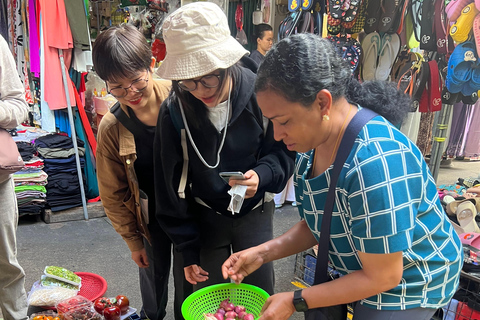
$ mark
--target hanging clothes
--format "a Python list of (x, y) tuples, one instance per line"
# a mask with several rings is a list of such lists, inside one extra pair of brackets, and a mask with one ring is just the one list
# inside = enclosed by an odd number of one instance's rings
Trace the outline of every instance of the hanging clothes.
[[(65, 4), (63, 0), (37, 0), (40, 7), (40, 13), (42, 17), (44, 49), (43, 56), (48, 73), (45, 77), (44, 85), (41, 90), (45, 92), (45, 99), (50, 109), (55, 110), (66, 108), (69, 102), (74, 101), (73, 88), (68, 73), (68, 66), (70, 65), (73, 45), (73, 40), (72, 35), (66, 14)], [(65, 65), (65, 71), (69, 95), (69, 101), (67, 101), (62, 75), (61, 65), (59, 55), (59, 49), (63, 49)]]
[(464, 151), (464, 156), (469, 158), (476, 157), (480, 157), (480, 100), (474, 105), (472, 105), (472, 113), (470, 119), (471, 119), (467, 134)]
[(35, 4), (35, 0), (28, 0), (27, 12), (28, 18), (29, 43), (29, 52), (30, 70), (34, 75), (35, 77), (39, 77), (40, 71), (40, 52), (39, 37), (37, 21), (36, 16)]

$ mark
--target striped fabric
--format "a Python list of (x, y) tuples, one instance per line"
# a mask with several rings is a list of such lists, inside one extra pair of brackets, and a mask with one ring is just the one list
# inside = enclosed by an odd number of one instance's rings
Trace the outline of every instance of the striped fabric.
[[(382, 117), (378, 116), (373, 119), (362, 129), (344, 165), (337, 184), (336, 197), (332, 218), (329, 258), (338, 271), (345, 274), (361, 269), (361, 264), (357, 251), (369, 253), (390, 253), (403, 251), (404, 272), (402, 280), (398, 286), (388, 291), (362, 300), (362, 305), (381, 310), (401, 310), (419, 307), (438, 308), (447, 304), (457, 289), (463, 258), (462, 245), (440, 203), (435, 183), (418, 148), (403, 134)], [(295, 186), (300, 215), (306, 221), (314, 235), (318, 239), (330, 178), (331, 166), (324, 174), (309, 180), (313, 151), (306, 153), (297, 155), (295, 174)]]

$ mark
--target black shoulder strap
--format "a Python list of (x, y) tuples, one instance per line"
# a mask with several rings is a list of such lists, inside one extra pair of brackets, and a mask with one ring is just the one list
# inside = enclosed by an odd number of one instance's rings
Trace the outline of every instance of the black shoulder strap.
[(112, 112), (115, 116), (122, 124), (124, 126), (135, 136), (140, 138), (144, 137), (149, 134), (148, 133), (137, 126), (135, 124), (130, 117), (127, 116), (127, 115), (120, 106), (120, 105), (119, 101), (111, 107), (110, 112)]
[(344, 163), (352, 148), (356, 138), (363, 127), (366, 123), (378, 114), (371, 110), (363, 108), (352, 119), (346, 129), (340, 145), (337, 154), (330, 177), (330, 183), (322, 219), (321, 231), (318, 250), (316, 268), (315, 272), (314, 285), (328, 281), (328, 257), (331, 220), (335, 197), (336, 184)]
[(180, 114), (178, 109), (172, 101), (171, 103), (167, 103), (167, 107), (168, 107), (171, 118), (174, 126), (176, 130), (179, 135), (181, 134), (181, 130), (185, 128), (183, 120)]

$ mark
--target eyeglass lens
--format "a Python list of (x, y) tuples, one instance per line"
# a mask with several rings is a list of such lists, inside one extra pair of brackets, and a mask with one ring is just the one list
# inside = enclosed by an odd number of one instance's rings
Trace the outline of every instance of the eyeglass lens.
[(197, 83), (199, 82), (205, 87), (210, 88), (214, 88), (218, 86), (220, 82), (219, 75), (207, 75), (200, 78), (202, 79), (196, 80), (191, 79), (187, 80), (182, 80), (178, 82), (178, 85), (183, 89), (187, 91), (194, 91), (197, 87)]

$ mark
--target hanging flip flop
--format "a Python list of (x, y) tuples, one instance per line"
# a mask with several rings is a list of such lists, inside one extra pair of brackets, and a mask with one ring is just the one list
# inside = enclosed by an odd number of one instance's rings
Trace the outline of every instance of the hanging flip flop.
[(355, 34), (361, 32), (364, 27), (366, 19), (366, 7), (368, 6), (369, 0), (364, 0), (361, 5), (359, 10), (357, 14), (357, 19), (356, 17), (355, 23), (351, 28), (346, 30), (346, 33), (351, 34)]
[(436, 49), (437, 53), (442, 54), (447, 54), (448, 50), (448, 45), (447, 41), (448, 41), (447, 33), (446, 17), (445, 10), (444, 1), (436, 1), (434, 9), (435, 12), (434, 17), (434, 26), (436, 38), (437, 39), (436, 44), (437, 48)]
[(375, 73), (375, 79), (382, 81), (388, 80), (390, 73), (396, 58), (399, 52), (400, 48), (400, 37), (396, 34), (384, 34), (381, 42), (382, 46), (379, 52), (378, 58), (378, 62), (377, 67)]
[(421, 34), (420, 49), (430, 51), (436, 51), (437, 47), (436, 42), (436, 34), (434, 28), (435, 28), (434, 23), (434, 17), (435, 13), (434, 8), (434, 4), (435, 0), (423, 0), (422, 9), (421, 30)]
[(419, 43), (421, 40), (421, 30), (422, 8), (422, 1), (424, 0), (411, 0), (410, 10), (412, 14), (411, 17), (412, 17), (412, 21), (413, 33), (415, 37), (415, 38)]
[(383, 1), (383, 5), (382, 6), (383, 12), (380, 17), (380, 20), (378, 25), (377, 30), (380, 33), (384, 33), (389, 31), (395, 19), (395, 14), (399, 11), (400, 1), (398, 0), (386, 0), (388, 1)]
[(336, 15), (332, 15), (332, 11), (331, 13), (332, 8), (341, 5), (335, 3), (340, 3), (340, 1), (330, 0), (326, 0), (326, 7), (328, 18), (327, 23), (328, 21), (328, 25), (333, 26), (341, 25), (342, 19), (341, 15), (335, 14)]
[(364, 53), (362, 67), (361, 76), (364, 81), (369, 80), (375, 80), (376, 69), (377, 67), (377, 62), (381, 40), (380, 35), (376, 32), (371, 32), (365, 37), (362, 42), (362, 48)]
[(382, 11), (381, 10), (381, 6), (382, 0), (369, 0), (368, 5), (366, 8), (364, 31), (368, 34), (372, 32), (376, 32), (380, 19)]

